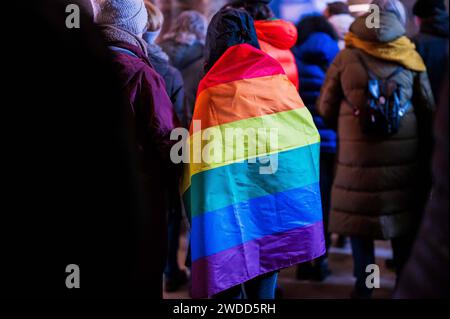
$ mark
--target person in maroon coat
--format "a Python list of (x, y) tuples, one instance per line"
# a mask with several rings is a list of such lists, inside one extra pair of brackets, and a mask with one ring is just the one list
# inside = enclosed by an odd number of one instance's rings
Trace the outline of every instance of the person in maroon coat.
[[(143, 33), (147, 30), (148, 16), (143, 0), (104, 0), (95, 2), (95, 21), (101, 28), (109, 49), (113, 51), (116, 70), (122, 85), (123, 92), (132, 111), (137, 141), (139, 145), (141, 177), (146, 185), (152, 212), (140, 227), (148, 228), (139, 248), (143, 253), (148, 252), (148, 256), (152, 256), (153, 260), (145, 258), (139, 265), (145, 269), (154, 269), (154, 263), (158, 264), (158, 272), (149, 278), (148, 282), (142, 280), (142, 288), (155, 287), (162, 288), (162, 276), (166, 258), (166, 223), (167, 186), (171, 183), (177, 183), (178, 169), (170, 163), (170, 149), (174, 142), (170, 140), (171, 131), (178, 126), (178, 120), (166, 91), (163, 79), (156, 73), (148, 59), (147, 45), (142, 38)], [(153, 262), (152, 268), (148, 263)]]

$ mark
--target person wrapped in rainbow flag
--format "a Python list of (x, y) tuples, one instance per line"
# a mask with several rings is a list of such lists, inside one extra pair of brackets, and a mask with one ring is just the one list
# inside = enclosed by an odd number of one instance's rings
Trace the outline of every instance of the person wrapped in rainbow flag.
[(278, 270), (315, 259), (325, 253), (319, 180), (319, 164), (320, 138), (311, 116), (280, 64), (275, 60), (260, 50), (252, 19), (244, 10), (225, 8), (215, 15), (208, 29), (206, 63), (205, 67), (207, 72), (199, 87), (188, 144), (189, 151), (189, 163), (185, 165), (182, 187), (183, 200), (191, 223), (192, 298), (222, 298), (233, 299), (246, 298), (274, 299)]

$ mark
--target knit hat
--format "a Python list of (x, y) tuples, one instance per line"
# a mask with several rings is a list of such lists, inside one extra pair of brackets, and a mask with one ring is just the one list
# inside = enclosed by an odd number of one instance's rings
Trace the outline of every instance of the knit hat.
[(95, 22), (100, 25), (111, 25), (123, 30), (127, 31), (135, 35), (140, 35), (147, 31), (148, 15), (143, 0), (94, 0), (97, 6), (97, 10), (95, 18)]
[(444, 11), (446, 10), (446, 6), (445, 5), (444, 0), (418, 0), (415, 4), (413, 8), (413, 12), (415, 16), (422, 18), (428, 18), (433, 16), (440, 11)]

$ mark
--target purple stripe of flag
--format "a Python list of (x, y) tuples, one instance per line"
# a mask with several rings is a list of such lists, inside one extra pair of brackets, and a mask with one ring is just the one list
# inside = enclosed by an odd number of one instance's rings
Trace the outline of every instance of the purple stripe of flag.
[(193, 298), (205, 298), (210, 297), (220, 292), (245, 282), (258, 276), (274, 271), (292, 266), (296, 264), (312, 260), (324, 254), (326, 249), (323, 233), (323, 222), (318, 222), (310, 225), (285, 232), (267, 236), (251, 241), (221, 252), (201, 259), (194, 262), (192, 266), (192, 280), (193, 284), (191, 293)]

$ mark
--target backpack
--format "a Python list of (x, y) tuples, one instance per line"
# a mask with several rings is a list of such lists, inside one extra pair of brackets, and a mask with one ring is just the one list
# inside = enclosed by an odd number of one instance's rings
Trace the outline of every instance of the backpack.
[(368, 87), (368, 98), (366, 106), (360, 108), (354, 107), (354, 115), (359, 118), (360, 126), (363, 133), (370, 136), (385, 137), (398, 133), (401, 119), (408, 111), (412, 104), (409, 99), (405, 104), (401, 105), (402, 95), (402, 86), (392, 79), (405, 69), (401, 65), (391, 73), (387, 78), (381, 79), (372, 72), (362, 57), (358, 55), (364, 68), (365, 68), (369, 76)]

